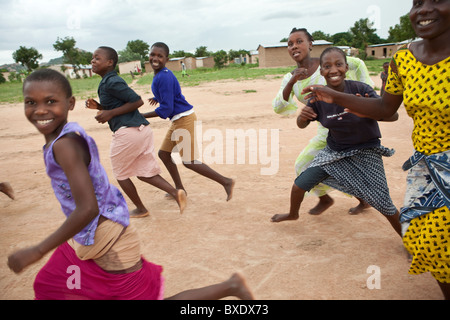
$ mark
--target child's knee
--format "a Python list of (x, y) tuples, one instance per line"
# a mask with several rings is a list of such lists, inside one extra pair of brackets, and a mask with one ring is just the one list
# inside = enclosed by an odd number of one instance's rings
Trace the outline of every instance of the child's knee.
[(193, 167), (195, 164), (195, 162), (193, 161), (184, 161), (182, 162), (185, 167), (189, 169), (193, 169)]
[(158, 157), (163, 161), (167, 160), (171, 158), (171, 154), (169, 152), (161, 150), (159, 150), (158, 153)]

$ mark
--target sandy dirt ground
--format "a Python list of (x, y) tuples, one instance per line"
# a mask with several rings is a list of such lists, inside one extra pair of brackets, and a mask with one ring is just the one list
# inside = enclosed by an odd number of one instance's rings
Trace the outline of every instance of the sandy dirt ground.
[[(408, 300), (443, 299), (439, 287), (430, 274), (408, 275), (409, 264), (400, 238), (382, 215), (373, 209), (368, 209), (360, 215), (352, 216), (346, 212), (358, 202), (337, 191), (331, 192), (336, 204), (319, 216), (311, 216), (306, 212), (315, 205), (317, 198), (308, 196), (304, 201), (299, 221), (274, 224), (269, 220), (274, 214), (288, 212), (291, 186), (295, 177), (294, 162), (298, 154), (316, 134), (316, 125), (312, 124), (302, 131), (296, 127), (296, 117), (281, 117), (272, 111), (271, 102), (280, 87), (281, 77), (271, 77), (263, 79), (244, 81), (220, 81), (182, 89), (188, 101), (195, 106), (198, 119), (202, 121), (203, 156), (212, 154), (218, 163), (208, 163), (217, 171), (236, 180), (233, 199), (227, 203), (224, 189), (218, 184), (180, 166), (180, 172), (188, 193), (188, 207), (181, 216), (175, 202), (165, 198), (164, 192), (135, 179), (138, 190), (151, 212), (149, 217), (132, 220), (140, 234), (144, 256), (149, 260), (163, 266), (166, 280), (166, 297), (187, 289), (208, 285), (224, 280), (237, 270), (244, 274), (257, 299), (266, 300), (379, 300)], [(46, 175), (42, 154), (43, 138), (24, 117), (22, 104), (1, 104), (0, 109), (0, 181), (10, 181), (17, 197), (14, 201), (0, 193), (0, 300), (34, 299), (33, 282), (38, 271), (48, 259), (49, 255), (17, 275), (7, 268), (7, 256), (15, 250), (38, 243), (61, 224), (64, 218)], [(412, 121), (401, 108), (399, 121), (394, 123), (380, 123), (384, 146), (395, 148), (397, 154), (384, 160), (392, 198), (398, 207), (402, 206), (406, 175), (400, 167), (413, 151), (411, 140)], [(118, 185), (113, 177), (109, 159), (111, 133), (107, 125), (100, 125), (95, 121), (93, 111), (84, 109), (84, 101), (79, 100), (69, 119), (80, 123), (97, 142), (103, 164), (113, 184)], [(233, 161), (225, 162), (225, 154), (210, 152), (222, 142), (227, 147), (226, 133), (233, 129), (255, 134), (246, 143), (248, 150), (253, 145), (258, 160), (251, 162), (247, 152), (245, 163), (239, 164), (236, 155)], [(155, 143), (158, 148), (170, 122), (155, 118), (151, 123), (155, 136)], [(278, 134), (279, 146), (272, 157), (264, 148), (264, 139), (276, 146)], [(145, 100), (152, 96), (148, 88), (135, 88)], [(374, 288), (371, 276), (379, 276), (379, 286)], [(162, 176), (172, 183), (164, 167)], [(151, 107), (147, 104), (140, 110), (149, 111)], [(370, 266), (375, 266), (379, 273), (372, 272)], [(263, 175), (264, 168), (269, 171), (270, 175)], [(373, 80), (379, 85), (379, 76)]]

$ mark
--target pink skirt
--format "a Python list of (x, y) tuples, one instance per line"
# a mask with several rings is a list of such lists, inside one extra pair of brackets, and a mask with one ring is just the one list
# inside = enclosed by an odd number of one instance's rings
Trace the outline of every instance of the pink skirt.
[(140, 270), (126, 274), (115, 274), (109, 273), (100, 268), (93, 260), (80, 260), (70, 245), (67, 242), (57, 248), (45, 266), (41, 269), (37, 275), (34, 283), (35, 299), (38, 300), (163, 300), (163, 286), (162, 267), (149, 262), (142, 258), (143, 267)]
[(153, 132), (150, 125), (145, 126), (143, 125), (139, 127), (132, 127), (119, 129), (114, 133), (111, 145), (110, 156), (114, 176), (118, 180), (125, 180), (132, 177), (141, 177), (150, 178), (160, 174), (161, 170), (157, 158), (155, 150)]

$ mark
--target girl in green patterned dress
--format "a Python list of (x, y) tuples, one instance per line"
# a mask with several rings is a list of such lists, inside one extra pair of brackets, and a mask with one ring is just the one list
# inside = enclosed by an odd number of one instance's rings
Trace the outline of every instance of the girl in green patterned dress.
[(405, 46), (395, 54), (391, 62), (385, 92), (381, 99), (361, 98), (336, 92), (325, 87), (315, 85), (304, 89), (303, 93), (312, 92), (308, 98), (329, 102), (333, 102), (348, 108), (354, 113), (374, 118), (386, 117), (393, 114), (403, 103), (414, 124), (412, 139), (416, 153), (402, 166), (408, 173), (406, 195), (400, 218), (403, 228), (403, 243), (413, 257), (409, 273), (414, 274), (430, 272), (437, 281), (446, 300), (450, 300), (450, 162), (450, 38), (450, 0), (413, 0), (413, 5), (409, 15), (416, 34), (423, 39)]

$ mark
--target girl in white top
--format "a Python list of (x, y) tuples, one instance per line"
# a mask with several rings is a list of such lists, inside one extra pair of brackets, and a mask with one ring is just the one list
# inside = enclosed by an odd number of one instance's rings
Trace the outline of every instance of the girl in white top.
[[(310, 56), (313, 44), (313, 39), (306, 29), (298, 29), (294, 28), (291, 32), (288, 41), (288, 51), (293, 60), (297, 63), (298, 68), (284, 76), (280, 89), (272, 104), (275, 113), (282, 115), (291, 115), (297, 112), (298, 107), (294, 99), (294, 95), (302, 104), (306, 105), (306, 101), (301, 93), (304, 88), (308, 86), (317, 84), (326, 85), (326, 80), (320, 75), (319, 58), (314, 58)], [(307, 168), (318, 152), (326, 146), (326, 140), (329, 130), (318, 124), (318, 133), (309, 143), (307, 147), (300, 153), (295, 163), (295, 168), (297, 176)], [(348, 80), (354, 80), (363, 82), (373, 87), (374, 84), (370, 77), (368, 69), (362, 60), (352, 57), (347, 57), (348, 60), (349, 70), (346, 75)], [(322, 213), (335, 202), (328, 194), (330, 187), (320, 184), (310, 191), (319, 197), (319, 203), (308, 213), (317, 215)], [(361, 200), (358, 206), (349, 210), (349, 214), (357, 214), (370, 205)]]

